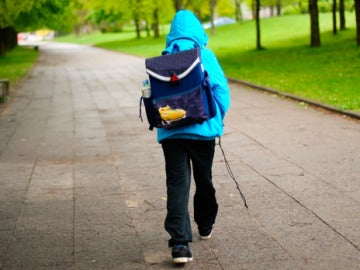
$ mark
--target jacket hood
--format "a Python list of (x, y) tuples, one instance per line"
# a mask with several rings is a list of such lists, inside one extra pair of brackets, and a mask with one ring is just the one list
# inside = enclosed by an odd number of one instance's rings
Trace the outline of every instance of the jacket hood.
[(195, 15), (191, 12), (187, 10), (181, 10), (176, 13), (171, 25), (170, 31), (166, 38), (166, 47), (173, 45), (172, 42), (176, 40), (188, 40), (194, 43), (196, 47), (202, 48), (207, 46), (208, 41), (208, 37), (203, 28), (200, 22)]

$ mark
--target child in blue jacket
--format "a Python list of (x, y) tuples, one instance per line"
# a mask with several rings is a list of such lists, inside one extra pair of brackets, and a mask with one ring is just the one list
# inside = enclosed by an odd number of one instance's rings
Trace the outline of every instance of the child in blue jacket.
[(189, 247), (189, 242), (192, 242), (192, 233), (188, 208), (189, 196), (192, 170), (196, 188), (194, 199), (194, 218), (197, 225), (199, 234), (201, 239), (209, 239), (217, 216), (218, 206), (212, 181), (212, 166), (215, 149), (215, 138), (223, 135), (223, 119), (230, 105), (230, 92), (226, 78), (213, 52), (206, 47), (208, 38), (201, 24), (192, 12), (185, 10), (181, 10), (176, 13), (171, 25), (171, 29), (166, 39), (166, 48), (162, 54), (172, 53), (177, 50), (183, 51), (197, 47), (201, 49), (202, 63), (210, 78), (210, 86), (215, 100), (217, 112), (215, 116), (201, 124), (195, 124), (168, 129), (158, 128), (158, 140), (162, 147), (165, 159), (167, 194), (167, 215), (165, 221), (165, 229), (170, 235), (169, 245), (172, 249), (173, 263), (185, 263), (192, 260), (192, 254)]

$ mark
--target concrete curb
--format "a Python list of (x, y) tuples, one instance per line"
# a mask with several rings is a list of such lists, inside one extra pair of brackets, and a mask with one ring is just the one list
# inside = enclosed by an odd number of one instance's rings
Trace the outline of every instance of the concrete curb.
[(310, 105), (330, 111), (336, 113), (340, 114), (356, 119), (360, 120), (360, 113), (354, 112), (352, 111), (342, 110), (329, 105), (327, 105), (311, 100), (286, 93), (281, 92), (273, 89), (262, 86), (256, 85), (246, 81), (230, 78), (227, 80), (233, 83), (237, 83), (258, 90), (267, 92), (281, 96), (287, 98), (297, 101), (304, 102)]

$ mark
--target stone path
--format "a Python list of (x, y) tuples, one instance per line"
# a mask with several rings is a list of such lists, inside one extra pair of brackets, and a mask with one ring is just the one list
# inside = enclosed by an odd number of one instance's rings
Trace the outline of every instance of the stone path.
[[(138, 115), (141, 81), (145, 76), (144, 59), (85, 46), (51, 43), (40, 44), (41, 56), (38, 63), (13, 93), (13, 98), (0, 111), (0, 270), (19, 269), (173, 269), (167, 242), (168, 236), (163, 227), (166, 210), (166, 197), (164, 164), (161, 147), (156, 141), (156, 132), (148, 131), (147, 124), (139, 121)], [(233, 181), (229, 176), (219, 147), (216, 154), (213, 174), (220, 206), (218, 218), (213, 236), (209, 241), (200, 241), (194, 225), (194, 241), (191, 246), (195, 259), (184, 267), (190, 269), (360, 269), (360, 122), (328, 112), (302, 106), (298, 103), (231, 84), (232, 94), (232, 105), (225, 122), (226, 131), (221, 142), (231, 167), (248, 201), (249, 209), (245, 209)]]

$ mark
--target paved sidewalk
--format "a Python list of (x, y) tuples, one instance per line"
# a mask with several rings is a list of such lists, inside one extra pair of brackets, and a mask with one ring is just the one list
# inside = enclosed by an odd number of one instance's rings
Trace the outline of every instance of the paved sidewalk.
[[(0, 269), (49, 269), (53, 270), (70, 269), (173, 269), (167, 244), (168, 236), (163, 228), (166, 206), (166, 196), (162, 150), (156, 139), (156, 132), (147, 131), (147, 124), (139, 121), (138, 110), (141, 81), (145, 77), (144, 59), (89, 47), (51, 43), (40, 44), (41, 56), (39, 62), (13, 94), (13, 99), (0, 110)], [(231, 167), (248, 201), (249, 209), (244, 208), (234, 183), (229, 176), (218, 146), (215, 159), (213, 175), (220, 206), (213, 237), (207, 241), (200, 241), (194, 225), (192, 249), (195, 259), (183, 268), (213, 270), (250, 269), (360, 269), (360, 122), (321, 110), (301, 106), (295, 102), (232, 84), (232, 106), (225, 123), (226, 131), (222, 139), (222, 144)]]

